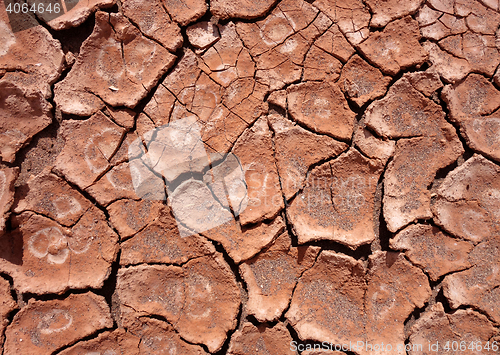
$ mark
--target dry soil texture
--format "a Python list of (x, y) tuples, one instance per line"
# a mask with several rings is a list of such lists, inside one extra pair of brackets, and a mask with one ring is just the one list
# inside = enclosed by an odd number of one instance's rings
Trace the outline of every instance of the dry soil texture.
[[(5, 355), (161, 355), (406, 354), (499, 354), (500, 331), (500, 0), (71, 0), (18, 0), (17, 7), (37, 14), (13, 16), (14, 1), (0, 1), (0, 354)], [(62, 5), (59, 16), (38, 12), (50, 3)]]

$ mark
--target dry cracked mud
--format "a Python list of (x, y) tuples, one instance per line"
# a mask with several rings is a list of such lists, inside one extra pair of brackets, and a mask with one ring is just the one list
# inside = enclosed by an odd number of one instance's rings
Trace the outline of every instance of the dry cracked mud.
[(0, 355), (186, 355), (243, 355), (500, 354), (500, 0), (239, 0), (3, 0), (0, 7)]

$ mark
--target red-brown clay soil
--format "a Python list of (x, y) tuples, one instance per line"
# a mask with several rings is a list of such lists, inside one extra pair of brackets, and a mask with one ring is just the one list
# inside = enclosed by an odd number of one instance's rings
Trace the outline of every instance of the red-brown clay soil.
[[(224, 355), (346, 354), (370, 355), (500, 354), (500, 0), (63, 0), (6, 0), (0, 3), (0, 355)], [(30, 12), (57, 2), (63, 7), (59, 16), (47, 13), (13, 16), (14, 2), (27, 4)]]

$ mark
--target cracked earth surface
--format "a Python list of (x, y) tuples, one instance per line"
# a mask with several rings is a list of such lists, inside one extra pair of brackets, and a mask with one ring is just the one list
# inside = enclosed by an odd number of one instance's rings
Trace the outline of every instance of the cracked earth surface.
[[(96, 0), (64, 1), (64, 14), (58, 17), (40, 14), (15, 21), (7, 13), (8, 0), (0, 3), (0, 355), (147, 354), (305, 354), (373, 354), (381, 352), (364, 346), (332, 351), (313, 349), (317, 344), (391, 344), (386, 354), (499, 354), (500, 331), (500, 0), (259, 0)], [(466, 350), (444, 349), (445, 342), (467, 343)], [(490, 349), (468, 347), (471, 343), (490, 344)], [(439, 341), (438, 351), (427, 348)], [(18, 0), (32, 6), (36, 0)]]

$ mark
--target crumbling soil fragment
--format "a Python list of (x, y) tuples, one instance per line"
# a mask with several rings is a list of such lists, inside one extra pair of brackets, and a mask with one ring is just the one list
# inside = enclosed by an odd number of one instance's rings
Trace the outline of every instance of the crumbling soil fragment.
[(212, 152), (227, 153), (248, 126), (261, 116), (267, 112), (267, 104), (263, 100), (268, 91), (268, 87), (254, 81), (255, 64), (237, 34), (234, 23), (230, 22), (224, 26), (219, 25), (220, 40), (198, 57), (192, 51), (185, 49), (182, 57), (175, 69), (169, 73), (155, 94), (152, 101), (146, 106), (145, 111), (157, 127), (164, 125), (169, 122), (195, 115), (200, 126), (200, 132), (202, 140)]
[(51, 112), (52, 106), (46, 99), (37, 86), (27, 84), (17, 81), (13, 75), (8, 72), (0, 81), (0, 159), (5, 162), (13, 163), (16, 157), (16, 153), (28, 143), (32, 137), (52, 123), (52, 116)]
[(89, 354), (95, 353), (102, 354), (100, 353), (140, 355), (140, 353), (138, 349), (141, 339), (130, 334), (123, 329), (118, 329), (112, 332), (106, 332), (101, 334), (95, 339), (78, 343), (74, 346), (59, 353), (61, 355), (76, 355), (84, 353)]
[(493, 79), (495, 84), (496, 84), (497, 87), (500, 87), (500, 69), (497, 69), (496, 73)]
[(168, 52), (165, 48), (145, 37), (121, 14), (98, 12), (96, 16), (96, 24), (93, 33), (83, 44), (76, 62), (65, 79), (55, 86), (55, 101), (63, 113), (85, 116), (91, 115), (104, 107), (104, 102), (112, 106), (122, 106), (133, 108), (143, 99), (159, 80), (174, 63), (176, 57)]
[(131, 129), (134, 127), (136, 114), (135, 112), (129, 109), (125, 108), (114, 108), (109, 106), (107, 107), (108, 111), (106, 113), (114, 122), (123, 127), (127, 129)]
[(201, 49), (205, 49), (209, 47), (220, 39), (219, 28), (210, 22), (205, 21), (194, 24), (188, 27), (186, 31), (189, 41), (194, 47)]
[(459, 122), (471, 116), (484, 116), (489, 115), (500, 107), (500, 91), (495, 88), (494, 85), (481, 75), (475, 74), (471, 74), (462, 82), (456, 85), (447, 85), (443, 90), (442, 96), (450, 111), (450, 115), (453, 120)]
[(258, 121), (239, 138), (232, 151), (239, 159), (244, 172), (247, 185), (248, 206), (240, 215), (240, 220), (242, 225), (259, 222), (265, 219), (274, 218), (284, 206), (278, 173), (274, 160), (272, 137), (272, 133), (268, 125), (267, 117), (263, 117)]
[[(47, 22), (50, 27), (55, 30), (61, 30), (73, 27), (77, 27), (85, 22), (89, 16), (97, 10), (112, 7), (116, 2), (116, 0), (89, 0), (81, 1), (69, 0), (64, 0), (67, 12)], [(41, 17), (43, 20), (43, 13)], [(34, 2), (33, 0), (29, 2)]]
[(4, 350), (4, 355), (31, 354), (50, 355), (61, 348), (74, 343), (78, 340), (91, 335), (102, 329), (111, 328), (113, 324), (108, 306), (104, 298), (89, 292), (84, 294), (71, 295), (62, 300), (42, 301), (31, 301), (15, 315), (14, 319), (7, 329)]
[[(489, 352), (483, 347), (490, 341), (491, 337), (497, 333), (497, 329), (493, 327), (493, 324), (483, 315), (473, 310), (459, 310), (451, 314), (445, 313), (442, 303), (437, 303), (424, 313), (411, 328), (410, 341), (411, 349), (410, 354), (429, 355), (439, 351), (446, 352), (450, 354), (459, 354), (464, 352), (460, 350), (460, 347), (453, 349), (453, 343), (457, 344), (466, 343), (466, 348), (471, 344), (481, 344), (481, 348), (475, 348), (478, 353)], [(427, 344), (434, 344), (432, 351)], [(414, 346), (418, 344), (423, 346)]]
[(335, 140), (327, 136), (317, 135), (309, 131), (278, 115), (270, 115), (269, 120), (270, 126), (274, 134), (275, 154), (282, 190), (286, 199), (289, 200), (303, 187), (306, 179), (306, 175), (311, 166), (326, 159), (337, 156), (348, 148), (347, 144)]
[(397, 142), (393, 160), (388, 165), (384, 183), (384, 201), (383, 205), (384, 215), (389, 230), (395, 232), (414, 220), (432, 217), (430, 206), (430, 192), (428, 188), (436, 176), (437, 171), (453, 163), (459, 156), (463, 154), (464, 150), (453, 126), (446, 121), (441, 107), (420, 93), (412, 86), (410, 77), (405, 76), (393, 85), (386, 96), (370, 105), (365, 114), (365, 124), (380, 136), (394, 138), (404, 138)]
[(63, 70), (64, 60), (64, 55), (61, 49), (61, 44), (51, 36), (48, 30), (37, 24), (30, 28), (14, 33), (12, 31), (5, 7), (5, 3), (2, 2), (0, 9), (0, 38), (2, 38), (2, 45), (0, 51), (0, 70), (11, 72), (19, 71), (25, 74), (29, 77), (29, 81), (43, 93), (46, 99), (51, 96), (48, 86), (56, 82)]
[(457, 308), (463, 305), (470, 305), (482, 311), (491, 319), (497, 323), (500, 319), (500, 314), (496, 306), (500, 300), (498, 269), (498, 261), (496, 256), (500, 249), (499, 240), (491, 240), (479, 244), (470, 254), (469, 259), (473, 267), (464, 271), (446, 276), (443, 285), (444, 294), (447, 298), (453, 308)]
[(500, 161), (500, 116), (498, 112), (492, 113), (500, 107), (500, 92), (486, 79), (482, 76), (475, 74), (471, 74), (461, 83), (457, 85), (449, 85), (444, 88), (443, 93), (443, 98), (450, 110), (452, 120), (460, 125), (460, 133), (465, 139), (469, 147), (497, 161)]
[(450, 14), (444, 14), (436, 9), (435, 5), (430, 2), (424, 5), (418, 12), (416, 18), (419, 23), (424, 38), (432, 39), (438, 41), (445, 37), (463, 33), (467, 31), (466, 23), (464, 18), (456, 17)]
[(88, 341), (80, 342), (70, 348), (58, 353), (62, 355), (95, 354), (123, 354), (140, 355), (144, 354), (155, 355), (170, 353), (176, 354), (180, 353), (190, 355), (206, 355), (202, 348), (194, 345), (189, 344), (183, 341), (171, 326), (167, 323), (152, 319), (140, 319), (128, 329), (119, 328), (112, 332), (101, 333), (97, 338)]
[(139, 199), (135, 191), (132, 179), (130, 166), (129, 163), (121, 163), (123, 164), (117, 165), (110, 170), (99, 180), (85, 190), (102, 206), (106, 206), (115, 201), (121, 199)]
[(249, 52), (243, 46), (243, 44), (236, 31), (236, 27), (233, 22), (229, 22), (226, 26), (218, 25), (218, 31), (220, 34), (221, 39), (204, 53), (202, 54), (203, 64), (201, 62), (199, 67), (217, 83), (222, 86), (227, 87), (230, 83), (238, 78), (238, 74), (236, 68), (239, 56)]
[(203, 177), (203, 181), (211, 191), (219, 203), (226, 209), (230, 209), (232, 214), (236, 217), (246, 208), (246, 197), (247, 189), (244, 176), (244, 171), (238, 158), (233, 154), (224, 155), (212, 154), (210, 156), (217, 160)]
[(390, 76), (383, 76), (381, 72), (367, 63), (357, 55), (353, 55), (343, 68), (339, 83), (341, 90), (346, 93), (349, 99), (356, 103), (359, 108), (370, 101), (378, 98), (384, 95), (391, 80)]
[(369, 106), (365, 113), (365, 122), (367, 126), (375, 131), (379, 136), (393, 138), (400, 138), (424, 136), (435, 136), (441, 134), (440, 130), (447, 130), (451, 126), (445, 120), (442, 108), (416, 90), (411, 84), (410, 77), (405, 76), (392, 85), (387, 94), (383, 99), (376, 101)]
[(34, 294), (61, 293), (71, 289), (100, 288), (111, 272), (111, 265), (115, 259), (118, 251), (117, 243), (118, 238), (108, 225), (104, 213), (92, 206), (71, 229), (65, 228), (50, 219), (26, 212), (15, 218), (14, 222), (22, 237), (24, 251), (21, 265), (17, 265), (6, 260), (0, 259), (0, 268), (12, 276), (14, 280), (14, 286), (17, 291), (22, 293), (29, 292)]
[(183, 268), (185, 272), (186, 297), (184, 307), (184, 311), (181, 315), (176, 327), (186, 340), (199, 344), (205, 344), (210, 352), (216, 352), (221, 348), (227, 337), (227, 332), (236, 326), (240, 300), (240, 293), (230, 269), (220, 256), (196, 259), (186, 264)]
[[(143, 162), (155, 172), (162, 175), (165, 179), (167, 183), (167, 187), (181, 175), (191, 173), (201, 173), (209, 164), (209, 158), (203, 143), (200, 138), (200, 132), (201, 126), (194, 115), (180, 120), (175, 121), (168, 125), (155, 129), (153, 124), (149, 121), (151, 130), (139, 133), (146, 142), (147, 154), (145, 151), (141, 158)], [(144, 150), (141, 140), (139, 139), (135, 143)]]
[(339, 78), (342, 66), (342, 63), (338, 59), (321, 49), (315, 46), (312, 46), (308, 53), (304, 62), (304, 68), (303, 79), (306, 81), (318, 81), (335, 82)]
[[(233, 215), (229, 209), (223, 207), (215, 197), (209, 187), (201, 181), (192, 179), (184, 182), (171, 193), (169, 197), (175, 217), (179, 224), (185, 227), (195, 233), (201, 233), (210, 230), (233, 220)], [(186, 236), (192, 233), (182, 234)], [(194, 205), (193, 201), (198, 201)]]
[(241, 328), (234, 333), (228, 350), (228, 355), (252, 355), (250, 354), (260, 355), (272, 353), (278, 355), (290, 354), (290, 344), (293, 340), (287, 328), (281, 323), (276, 324), (274, 327), (263, 325), (255, 326), (250, 323), (244, 323)]
[(386, 352), (390, 354), (404, 354), (404, 351), (398, 350), (395, 344), (403, 344), (405, 340), (404, 324), (410, 314), (417, 308), (422, 308), (432, 294), (427, 277), (418, 267), (414, 266), (404, 258), (402, 254), (386, 252), (378, 252), (370, 256), (370, 263), (367, 275), (367, 290), (365, 295), (366, 333), (366, 344), (394, 344), (394, 348)]
[[(136, 159), (137, 158), (144, 154), (144, 150), (143, 145), (139, 145), (136, 141), (138, 137), (136, 131), (130, 132), (129, 130), (125, 135), (118, 149), (109, 162), (113, 165), (118, 165), (127, 161)], [(136, 142), (136, 144), (133, 143)]]
[(464, 59), (458, 58), (440, 49), (438, 45), (432, 42), (424, 42), (423, 45), (424, 49), (429, 53), (429, 60), (432, 64), (431, 69), (437, 72), (442, 77), (444, 81), (453, 83), (461, 80), (466, 77), (468, 73), (472, 70), (470, 64)]
[(63, 122), (60, 132), (65, 140), (65, 146), (56, 161), (55, 170), (64, 175), (68, 181), (78, 186), (82, 189), (86, 189), (91, 185), (111, 167), (109, 162), (119, 147), (124, 135), (124, 129), (118, 126), (103, 114), (98, 112), (87, 120), (68, 120)]
[[(268, 85), (270, 90), (278, 90), (283, 88), (287, 85), (297, 81), (300, 79), (302, 72), (302, 68), (299, 64), (295, 63), (289, 58), (288, 53), (283, 54), (274, 49), (258, 57), (256, 64), (256, 77), (258, 81)], [(301, 59), (307, 50), (307, 43), (299, 38), (300, 42), (298, 43), (292, 39), (282, 45), (285, 52), (289, 52), (291, 47), (292, 48), (300, 45), (302, 47), (295, 52)], [(290, 46), (289, 42), (293, 42)], [(277, 67), (276, 63), (280, 63)]]
[(253, 19), (265, 15), (278, 0), (264, 0), (256, 2), (251, 0), (244, 0), (237, 3), (227, 0), (212, 0), (210, 6), (210, 10), (213, 15), (222, 20), (233, 18)]
[[(432, 218), (432, 213), (430, 207), (431, 193), (428, 189), (438, 170), (450, 165), (463, 153), (463, 147), (453, 131), (449, 131), (450, 143), (446, 138), (438, 140), (432, 138), (422, 137), (398, 140), (393, 161), (389, 163), (384, 184), (385, 191), (383, 203), (384, 216), (389, 230), (395, 232), (409, 223), (418, 219)], [(430, 157), (440, 155), (439, 161)]]
[(414, 0), (403, 2), (405, 3), (396, 0), (388, 1), (374, 0), (368, 0), (367, 4), (371, 9), (373, 13), (370, 23), (373, 27), (383, 27), (391, 21), (414, 13), (421, 7), (425, 0)]
[(500, 168), (480, 155), (476, 155), (450, 173), (442, 183), (437, 191), (437, 196), (432, 208), (436, 222), (452, 235), (477, 243), (499, 235), (498, 221), (500, 220), (500, 213), (498, 207), (500, 185)]
[(423, 37), (436, 41), (439, 41), (437, 45), (427, 41), (424, 45), (431, 53), (430, 59), (435, 68), (447, 81), (452, 82), (462, 79), (471, 72), (481, 73), (491, 77), (500, 63), (499, 50), (495, 37), (498, 33), (498, 25), (500, 18), (498, 11), (498, 5), (496, 1), (491, 2), (474, 0), (468, 1), (441, 1), (433, 0), (419, 10), (417, 17)]
[(134, 159), (129, 161), (129, 165), (131, 172), (132, 181), (135, 193), (141, 200), (162, 201), (166, 200), (165, 184), (163, 178), (152, 171), (149, 157), (143, 155), (142, 159)]
[[(464, 59), (468, 62), (471, 68), (471, 71), (478, 72), (491, 77), (494, 73), (500, 61), (499, 57), (499, 51), (495, 44), (496, 39), (494, 35), (482, 35), (471, 32), (467, 32), (461, 35), (451, 36), (444, 39), (439, 42), (440, 46), (447, 52), (459, 58)], [(496, 14), (499, 18), (496, 20), (497, 24), (500, 20), (500, 14)]]
[(5, 228), (5, 224), (10, 214), (9, 212), (14, 201), (14, 185), (18, 176), (19, 172), (19, 168), (8, 168), (0, 165), (0, 235), (4, 234)]
[(339, 88), (336, 84), (309, 82), (290, 86), (287, 90), (288, 108), (293, 119), (304, 125), (314, 132), (321, 134), (325, 134), (335, 138), (347, 141), (351, 139), (355, 118), (355, 114), (350, 109), (347, 102)]
[(121, 2), (124, 16), (130, 19), (135, 24), (136, 24), (144, 35), (155, 40), (163, 45), (169, 51), (174, 52), (182, 46), (183, 40), (179, 26), (171, 20), (170, 16), (166, 13), (161, 0), (142, 1), (136, 0), (126, 0)]
[(496, 113), (489, 116), (485, 116), (464, 120), (461, 124), (461, 133), (468, 144), (469, 147), (476, 151), (481, 153), (490, 158), (500, 162), (500, 113)]
[(387, 25), (382, 32), (377, 32), (371, 33), (369, 38), (358, 46), (359, 50), (367, 57), (369, 61), (378, 67), (383, 73), (395, 75), (402, 70), (424, 63), (428, 56), (427, 52), (423, 49), (419, 42), (420, 38), (420, 33), (417, 22), (410, 17), (405, 18), (394, 21)]
[[(173, 109), (176, 102), (176, 99), (173, 93), (168, 90), (164, 85), (165, 81), (157, 87), (152, 99), (145, 107), (142, 114), (138, 115), (138, 120), (144, 116), (148, 117), (155, 125), (155, 126), (160, 127), (169, 123), (170, 115)], [(183, 57), (179, 62), (176, 68), (181, 64), (185, 57)], [(139, 127), (139, 120), (137, 123), (137, 130)], [(169, 74), (175, 73), (175, 69)], [(189, 79), (185, 78), (186, 82)]]
[(306, 55), (315, 39), (330, 27), (332, 22), (324, 15), (317, 15), (319, 10), (302, 0), (288, 0), (280, 3), (266, 18), (255, 23), (246, 23), (240, 22), (236, 24), (237, 31), (256, 63), (257, 72), (255, 77), (258, 82), (269, 86), (270, 91), (281, 89), (286, 85), (300, 80), (302, 73), (302, 66)]
[(368, 7), (360, 0), (350, 0), (339, 3), (328, 0), (315, 0), (312, 4), (326, 14), (338, 27), (351, 44), (356, 45), (364, 41), (369, 36), (369, 28), (368, 28), (371, 17)]
[(154, 209), (159, 217), (136, 234), (131, 238), (122, 243), (121, 252), (120, 264), (126, 266), (147, 263), (155, 264), (159, 263), (180, 265), (194, 258), (213, 254), (214, 250), (213, 246), (202, 237), (198, 235), (182, 236), (178, 228), (176, 221), (169, 209), (165, 205)]
[(455, 239), (443, 233), (436, 227), (428, 225), (411, 225), (399, 233), (390, 242), (391, 248), (398, 250), (404, 250), (406, 255), (412, 263), (422, 268), (430, 276), (431, 280), (436, 281), (442, 276), (454, 272), (469, 268), (471, 265), (467, 258), (473, 247), (472, 243)]
[(156, 219), (162, 206), (162, 202), (157, 201), (122, 199), (110, 204), (107, 208), (109, 215), (109, 219), (114, 229), (116, 229), (120, 236), (121, 240), (127, 239), (141, 230)]
[(0, 294), (1, 298), (0, 305), (0, 352), (4, 351), (3, 350), (4, 338), (4, 332), (9, 323), (8, 317), (12, 311), (13, 311), (18, 307), (12, 297), (11, 291), (11, 287), (8, 281), (4, 278), (0, 278)]
[(285, 228), (285, 223), (281, 217), (277, 216), (273, 221), (266, 221), (246, 226), (242, 226), (236, 221), (231, 220), (224, 224), (202, 233), (207, 238), (218, 242), (222, 244), (229, 255), (235, 263), (239, 263), (244, 260), (250, 259), (271, 243), (274, 239), (282, 233)]
[(65, 226), (71, 226), (78, 221), (83, 214), (91, 207), (91, 203), (82, 195), (71, 187), (66, 181), (51, 173), (43, 172), (23, 186), (17, 191), (18, 200), (15, 205), (13, 211), (18, 214), (27, 211), (31, 211), (48, 217)]
[(172, 326), (165, 322), (153, 319), (141, 318), (128, 328), (129, 332), (140, 339), (139, 350), (140, 354), (162, 355), (167, 353), (191, 355), (208, 355), (201, 346), (193, 345), (188, 343), (182, 339)]
[[(289, 309), (286, 316), (302, 340), (312, 340), (316, 342), (330, 342), (334, 344), (357, 344), (358, 340), (364, 345), (354, 350), (362, 355), (373, 353), (363, 344), (402, 344), (404, 340), (404, 322), (414, 309), (422, 307), (431, 294), (427, 278), (420, 269), (412, 265), (400, 254), (378, 252), (370, 257), (370, 263), (368, 271), (363, 263), (347, 256), (328, 251), (322, 251), (314, 267), (304, 273), (297, 286)], [(388, 353), (395, 354), (404, 354), (395, 347)]]
[(500, 299), (497, 254), (500, 248), (498, 222), (500, 218), (498, 211), (498, 177), (500, 173), (498, 166), (477, 154), (449, 174), (438, 189), (436, 203), (432, 206), (436, 222), (452, 234), (477, 244), (473, 251), (469, 254), (468, 262), (473, 266), (466, 270), (446, 276), (443, 285), (444, 294), (448, 299), (452, 307), (456, 308), (462, 305), (472, 305), (483, 312), (496, 322), (500, 321), (500, 315), (496, 306)]
[(309, 339), (322, 342), (327, 341), (336, 344), (343, 344), (364, 339), (364, 295), (366, 291), (365, 269), (362, 263), (350, 257), (330, 251), (322, 251), (314, 267), (306, 271), (300, 279), (294, 293), (290, 307), (286, 314), (287, 319), (297, 332), (301, 340)]
[(181, 26), (186, 26), (186, 25), (199, 19), (206, 13), (207, 9), (207, 3), (203, 0), (162, 0), (162, 3), (165, 7), (171, 18)]
[[(123, 321), (128, 322), (137, 316), (158, 315), (166, 318), (184, 339), (192, 343), (203, 344), (212, 352), (219, 351), (227, 337), (227, 332), (236, 326), (236, 318), (240, 304), (240, 292), (228, 265), (224, 261), (220, 255), (214, 254), (189, 261), (181, 267), (173, 266), (138, 266), (120, 270), (118, 274), (118, 283), (117, 290), (121, 304)], [(145, 296), (142, 287), (148, 288), (149, 292)], [(143, 285), (138, 288), (130, 285)]]
[(439, 75), (431, 70), (427, 70), (429, 71), (422, 72), (408, 73), (404, 76), (407, 77), (410, 83), (416, 90), (420, 92), (427, 97), (431, 97), (435, 92), (443, 87), (443, 84), (440, 79)]
[(297, 247), (292, 247), (290, 236), (285, 232), (278, 237), (270, 247), (253, 258), (245, 262), (240, 265), (240, 271), (249, 291), (249, 298), (246, 306), (248, 313), (252, 315), (261, 322), (274, 321), (279, 318), (288, 305), (292, 296), (292, 293), (299, 278), (304, 271), (312, 267), (320, 250), (318, 247), (305, 246)]
[(332, 240), (348, 246), (353, 249), (374, 240), (374, 198), (379, 177), (382, 172), (383, 167), (380, 161), (368, 159), (363, 156), (356, 150), (352, 149), (335, 160), (323, 164), (313, 169), (309, 175), (304, 189), (291, 203), (287, 210), (287, 214), (300, 243), (316, 240)]
[[(120, 302), (121, 321), (125, 326), (132, 320), (138, 317), (133, 317), (133, 312), (138, 312), (138, 316), (145, 316), (149, 314), (161, 316), (173, 322), (177, 321), (182, 310), (182, 303), (184, 302), (185, 294), (183, 282), (183, 272), (181, 267), (161, 265), (142, 265), (119, 270), (117, 285), (117, 292)], [(134, 292), (130, 285), (132, 282), (147, 288), (148, 291), (147, 295), (140, 291)], [(131, 312), (132, 316), (128, 316)]]
[(385, 165), (389, 159), (394, 155), (396, 143), (392, 140), (384, 139), (378, 137), (371, 131), (367, 128), (365, 124), (363, 118), (359, 123), (355, 130), (353, 137), (353, 142), (360, 152), (366, 156), (372, 159), (378, 159)]
[(318, 47), (338, 59), (343, 63), (347, 62), (350, 57), (355, 53), (355, 49), (351, 45), (346, 39), (342, 33), (337, 25), (333, 25), (323, 34), (314, 42), (314, 46)]

